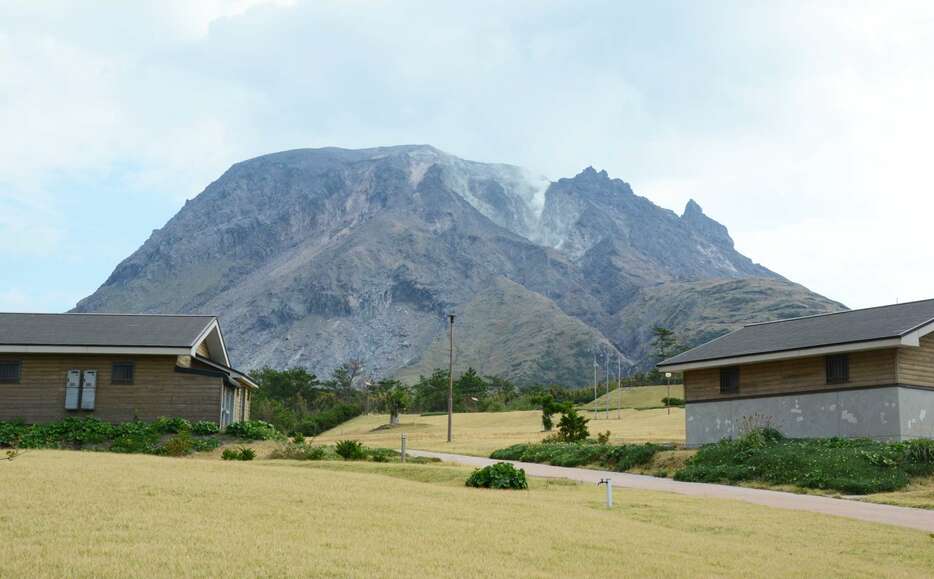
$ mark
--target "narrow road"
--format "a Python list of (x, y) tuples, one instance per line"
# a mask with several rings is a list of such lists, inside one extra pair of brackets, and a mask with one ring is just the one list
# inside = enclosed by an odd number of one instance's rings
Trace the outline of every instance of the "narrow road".
[(549, 478), (560, 478), (595, 483), (604, 478), (611, 479), (614, 486), (669, 492), (692, 496), (739, 500), (766, 506), (794, 510), (801, 510), (911, 528), (934, 533), (934, 511), (930, 510), (901, 507), (826, 497), (715, 484), (682, 482), (650, 476), (579, 468), (572, 468), (514, 461), (500, 461), (479, 457), (409, 449), (408, 453), (414, 456), (435, 457), (444, 461), (479, 467), (501, 462), (509, 462), (524, 469), (528, 475)]

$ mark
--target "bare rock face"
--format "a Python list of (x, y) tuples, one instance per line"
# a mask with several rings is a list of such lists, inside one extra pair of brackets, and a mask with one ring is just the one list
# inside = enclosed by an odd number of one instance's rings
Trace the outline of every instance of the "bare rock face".
[[(643, 366), (649, 364), (644, 328), (621, 322), (621, 314), (660, 284), (763, 279), (774, 285), (773, 300), (808, 298), (804, 313), (817, 313), (843, 307), (804, 290), (736, 252), (725, 228), (691, 202), (680, 217), (634, 194), (628, 184), (589, 167), (576, 177), (551, 183), (514, 166), (478, 163), (456, 158), (429, 146), (402, 146), (357, 150), (331, 148), (285, 151), (238, 163), (210, 185), (121, 264), (95, 293), (81, 301), (74, 311), (208, 313), (220, 316), (234, 360), (244, 367), (301, 365), (323, 374), (349, 358), (361, 358), (375, 377), (427, 365), (449, 312), (473, 311), (471, 352), (507, 345), (517, 364), (502, 360), (490, 371), (521, 382), (587, 383), (586, 374), (577, 379), (584, 340), (601, 349), (614, 348)], [(556, 347), (554, 341), (532, 339), (526, 326), (500, 323), (512, 311), (516, 319), (539, 321), (535, 335), (573, 336), (573, 347)], [(737, 320), (771, 319), (783, 311), (751, 301), (734, 312)], [(642, 325), (665, 321), (665, 308), (654, 308), (639, 319)]]

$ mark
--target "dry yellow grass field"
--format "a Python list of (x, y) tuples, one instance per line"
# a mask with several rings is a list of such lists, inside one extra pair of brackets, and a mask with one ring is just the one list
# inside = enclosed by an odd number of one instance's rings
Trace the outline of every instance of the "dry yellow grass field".
[(232, 576), (385, 577), (710, 576), (930, 577), (934, 572), (934, 539), (925, 533), (821, 515), (652, 492), (617, 490), (617, 507), (608, 511), (602, 504), (603, 489), (565, 482), (533, 481), (530, 491), (490, 491), (463, 487), (466, 469), (443, 465), (260, 461), (245, 463), (63, 451), (32, 451), (12, 462), (0, 463), (0, 533), (4, 546), (0, 562), (0, 577), (109, 577)]
[[(454, 414), (454, 441), (451, 445), (446, 442), (447, 415), (430, 416), (406, 415), (401, 416), (401, 424), (391, 429), (376, 429), (388, 423), (388, 415), (364, 415), (346, 422), (316, 438), (316, 443), (329, 443), (346, 438), (358, 439), (369, 446), (399, 447), (401, 433), (407, 433), (410, 448), (487, 456), (494, 450), (518, 443), (539, 441), (547, 434), (542, 431), (540, 411), (518, 411), (512, 412)], [(672, 407), (670, 415), (663, 409), (643, 410), (624, 409), (618, 421), (616, 410), (610, 413), (611, 420), (605, 420), (601, 412), (599, 420), (590, 412), (583, 413), (592, 419), (588, 426), (592, 434), (609, 430), (612, 442), (683, 442), (685, 425), (684, 410)]]

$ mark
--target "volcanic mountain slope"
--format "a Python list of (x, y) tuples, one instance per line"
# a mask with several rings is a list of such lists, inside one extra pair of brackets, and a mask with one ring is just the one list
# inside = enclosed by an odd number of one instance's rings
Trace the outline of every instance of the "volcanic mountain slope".
[[(550, 183), (517, 167), (465, 161), (428, 146), (401, 146), (360, 150), (308, 149), (272, 154), (236, 164), (201, 193), (121, 264), (96, 292), (78, 304), (75, 311), (215, 313), (220, 316), (233, 357), (244, 367), (302, 365), (322, 374), (350, 358), (362, 359), (373, 376), (411, 373), (434, 366), (448, 311), (459, 312), (468, 331), (461, 361), (521, 382), (586, 383), (586, 371), (577, 379), (588, 342), (595, 349), (614, 347), (642, 366), (649, 364), (646, 328), (665, 322), (694, 339), (727, 329), (740, 320), (770, 319), (790, 312), (819, 313), (843, 307), (791, 283), (736, 252), (725, 228), (705, 215), (693, 201), (681, 217), (634, 194), (627, 184), (589, 168), (574, 178)], [(772, 304), (754, 301), (738, 304), (725, 323), (706, 318), (724, 301), (717, 288), (726, 294), (759, 284), (770, 287)], [(679, 304), (688, 294), (697, 305), (682, 314)]]

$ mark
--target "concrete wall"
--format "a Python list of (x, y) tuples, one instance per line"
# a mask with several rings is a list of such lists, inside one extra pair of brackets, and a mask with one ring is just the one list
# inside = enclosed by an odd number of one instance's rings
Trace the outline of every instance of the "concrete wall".
[(735, 437), (741, 433), (745, 422), (752, 420), (760, 423), (765, 419), (787, 436), (797, 438), (831, 437), (866, 437), (881, 440), (900, 440), (925, 437), (934, 439), (934, 391), (893, 386), (869, 389), (843, 390), (834, 392), (752, 398), (686, 404), (686, 429), (688, 446), (698, 446), (725, 438)]

